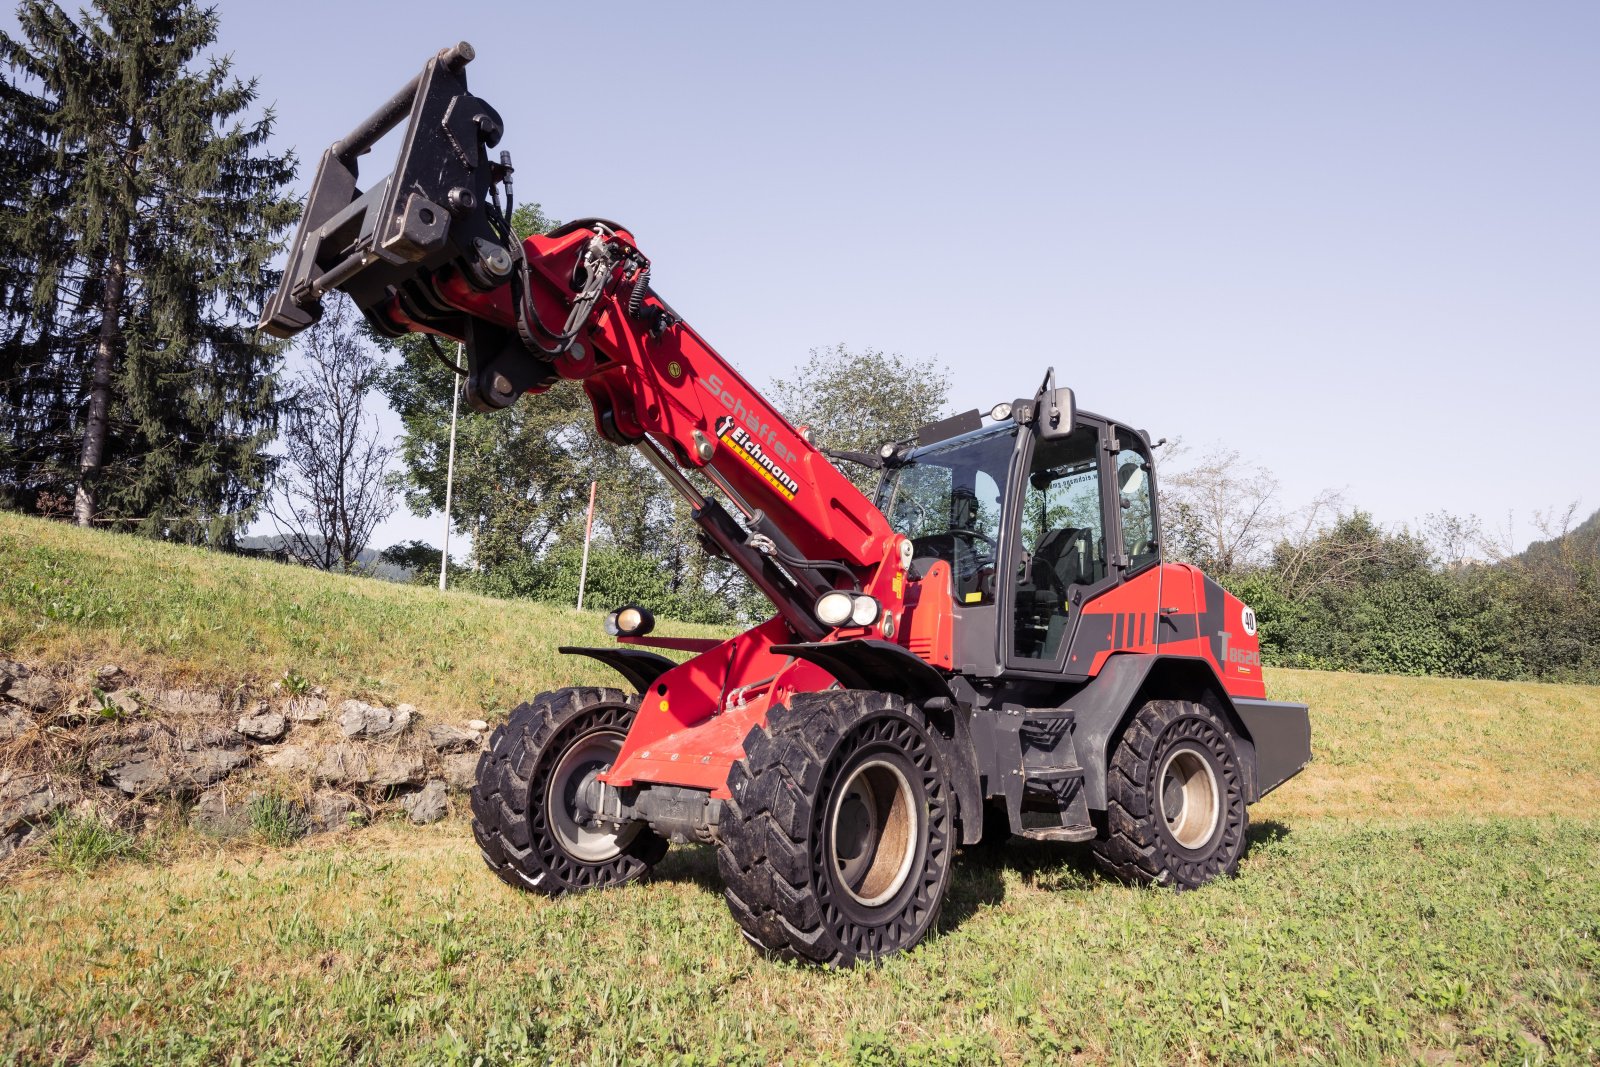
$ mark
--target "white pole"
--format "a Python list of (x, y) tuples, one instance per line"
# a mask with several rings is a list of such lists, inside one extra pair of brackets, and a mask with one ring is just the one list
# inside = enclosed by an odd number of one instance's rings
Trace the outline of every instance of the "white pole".
[(585, 536), (580, 574), (580, 582), (577, 603), (577, 608), (581, 611), (583, 606), (587, 568), (597, 487), (597, 481), (591, 481)]
[[(443, 542), (438, 588), (442, 593), (446, 589), (452, 505), (454, 460), (455, 453), (457, 418), (462, 379), (455, 375), (447, 469), (447, 489), (446, 493)], [(457, 351), (458, 365), (460, 365), (463, 354), (463, 345), (458, 342)]]

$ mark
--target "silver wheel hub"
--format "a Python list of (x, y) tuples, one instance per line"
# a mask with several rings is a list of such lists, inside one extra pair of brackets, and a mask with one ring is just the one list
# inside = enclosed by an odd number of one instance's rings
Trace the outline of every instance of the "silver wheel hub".
[(910, 784), (899, 766), (884, 760), (870, 760), (855, 768), (835, 797), (826, 825), (828, 861), (832, 863), (840, 884), (857, 903), (869, 907), (881, 905), (898, 893), (908, 878), (922, 833), (923, 814), (918, 808)]
[(618, 832), (595, 829), (583, 821), (590, 816), (589, 806), (583, 802), (586, 792), (592, 793), (598, 776), (610, 768), (624, 740), (623, 733), (606, 730), (582, 735), (569, 744), (549, 779), (546, 798), (546, 815), (551, 832), (562, 849), (574, 858), (587, 863), (601, 863), (617, 857), (638, 832), (640, 824), (635, 823)]
[(1184, 848), (1195, 850), (1202, 848), (1212, 839), (1219, 825), (1222, 806), (1219, 785), (1214, 771), (1209, 762), (1193, 749), (1182, 748), (1169, 753), (1163, 762), (1158, 776), (1160, 809), (1169, 833)]

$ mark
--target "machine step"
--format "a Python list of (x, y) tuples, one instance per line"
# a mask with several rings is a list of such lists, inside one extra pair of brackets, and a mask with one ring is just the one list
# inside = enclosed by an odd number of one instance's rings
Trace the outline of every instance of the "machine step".
[(1080, 825), (1032, 827), (1014, 831), (1015, 836), (1035, 841), (1065, 843), (1072, 843), (1088, 841), (1094, 839), (1097, 832), (1091, 824), (1078, 824)]

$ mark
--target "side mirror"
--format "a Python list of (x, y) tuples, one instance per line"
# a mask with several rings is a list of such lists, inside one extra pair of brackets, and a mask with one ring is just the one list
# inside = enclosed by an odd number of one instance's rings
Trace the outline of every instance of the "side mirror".
[(1069, 436), (1073, 431), (1075, 423), (1075, 397), (1072, 389), (1063, 387), (1049, 389), (1043, 392), (1038, 399), (1038, 411), (1035, 425), (1040, 440), (1049, 440)]

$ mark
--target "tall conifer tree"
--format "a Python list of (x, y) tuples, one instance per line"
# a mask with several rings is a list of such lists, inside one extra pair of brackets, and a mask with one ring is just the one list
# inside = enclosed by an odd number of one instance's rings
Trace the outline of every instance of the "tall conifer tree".
[(276, 280), (266, 268), (296, 210), (283, 191), (294, 175), (294, 159), (265, 151), (273, 114), (249, 118), (257, 87), (233, 76), (229, 59), (204, 56), (217, 37), (217, 15), (189, 0), (95, 0), (76, 20), (53, 2), (26, 0), (18, 8), (19, 38), (0, 33), (0, 57), (10, 66), (0, 95), (11, 188), (0, 194), (0, 314), (5, 316), (0, 373), (0, 489), (16, 507), (70, 508), (76, 522), (114, 525), (190, 542), (229, 544), (254, 511), (272, 462), (265, 451), (276, 430), (278, 349), (255, 337), (252, 319)]

